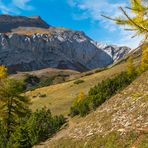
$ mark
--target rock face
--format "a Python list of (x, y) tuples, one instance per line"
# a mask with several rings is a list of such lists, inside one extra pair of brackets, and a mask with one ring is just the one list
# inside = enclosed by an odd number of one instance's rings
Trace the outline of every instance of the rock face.
[(4, 15), (0, 15), (0, 32), (9, 32), (13, 29), (21, 26), (22, 27), (39, 27), (44, 28), (48, 28), (51, 27), (38, 16), (33, 17), (17, 16)]
[[(0, 64), (6, 65), (9, 69), (10, 72), (21, 71), (28, 71), (41, 69), (49, 67), (55, 68), (66, 69), (71, 69), (81, 71), (85, 71), (87, 70), (106, 66), (123, 57), (131, 50), (126, 47), (119, 47), (115, 46), (107, 45), (103, 47), (85, 35), (83, 32), (70, 30), (70, 29), (51, 27), (46, 30), (47, 25), (39, 19), (42, 23), (36, 23), (38, 22), (29, 23), (33, 20), (39, 18), (25, 18), (27, 23), (26, 27), (14, 31), (14, 30), (10, 33), (0, 33)], [(35, 33), (28, 34), (24, 34), (25, 30), (27, 32), (33, 31), (31, 30), (35, 30)], [(1, 19), (4, 16), (0, 16), (0, 25), (0, 29), (2, 29), (3, 24), (1, 25), (2, 20)], [(11, 27), (11, 22), (6, 25)], [(37, 24), (36, 28), (32, 27), (32, 26)], [(23, 29), (23, 34), (19, 31)], [(41, 30), (37, 34), (37, 30)], [(43, 28), (38, 28), (38, 25), (41, 27)], [(5, 17), (11, 17), (10, 15)], [(23, 18), (21, 17), (15, 17), (18, 18)], [(16, 19), (16, 21), (20, 19)], [(11, 28), (7, 27), (9, 29)]]

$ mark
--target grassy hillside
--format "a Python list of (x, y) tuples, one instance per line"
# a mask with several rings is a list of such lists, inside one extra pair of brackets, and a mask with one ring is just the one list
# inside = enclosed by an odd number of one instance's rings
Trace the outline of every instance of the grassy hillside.
[[(63, 83), (37, 89), (36, 90), (27, 92), (27, 95), (31, 98), (32, 102), (32, 104), (31, 108), (34, 110), (38, 108), (45, 107), (43, 106), (49, 107), (54, 114), (59, 114), (61, 113), (66, 115), (69, 113), (69, 109), (71, 105), (72, 102), (78, 94), (82, 91), (86, 94), (87, 94), (90, 88), (97, 84), (104, 79), (113, 76), (126, 70), (126, 68), (127, 64), (123, 61), (116, 65), (103, 71), (99, 72), (99, 70), (94, 70), (90, 72), (79, 74), (72, 78), (73, 80)], [(135, 64), (136, 63), (140, 60), (135, 60)], [(79, 82), (77, 81), (81, 80), (83, 80)], [(79, 83), (77, 84), (76, 84), (77, 82)]]
[[(84, 147), (89, 148), (102, 148), (100, 147), (109, 148), (147, 148), (148, 146), (148, 88), (148, 71), (144, 73), (125, 89), (117, 94), (107, 101), (95, 111), (83, 118), (77, 117), (70, 119), (69, 124), (65, 129), (61, 130), (57, 135), (50, 140), (36, 147), (39, 148), (45, 147), (43, 148), (77, 148), (75, 147), (82, 148)], [(116, 68), (118, 67), (113, 67)]]

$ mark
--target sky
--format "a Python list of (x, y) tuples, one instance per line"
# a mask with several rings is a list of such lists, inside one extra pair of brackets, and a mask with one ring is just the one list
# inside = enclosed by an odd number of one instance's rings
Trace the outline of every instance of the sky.
[(123, 27), (122, 28), (112, 22), (112, 21), (105, 18), (100, 15), (104, 14), (108, 16), (114, 17), (118, 16), (122, 14), (119, 9), (119, 5), (120, 6), (124, 7), (129, 5), (129, 0), (0, 0), (0, 14), (20, 15), (27, 16), (39, 16), (44, 20), (50, 25), (53, 26), (57, 26), (69, 28), (75, 30), (83, 31), (87, 35), (93, 39), (99, 42), (111, 44), (122, 45), (128, 46), (132, 48), (134, 48), (138, 46), (139, 42), (142, 37), (130, 38), (133, 36), (133, 32), (125, 31)]

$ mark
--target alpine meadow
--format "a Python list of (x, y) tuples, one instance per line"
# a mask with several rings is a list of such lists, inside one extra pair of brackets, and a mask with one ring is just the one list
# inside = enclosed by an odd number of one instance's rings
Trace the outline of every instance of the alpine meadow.
[(51, 0), (39, 1), (29, 0), (16, 0), (4, 1), (0, 0), (0, 148), (148, 148), (148, 0), (120, 0), (122, 1), (106, 0), (102, 1), (98, 0)]

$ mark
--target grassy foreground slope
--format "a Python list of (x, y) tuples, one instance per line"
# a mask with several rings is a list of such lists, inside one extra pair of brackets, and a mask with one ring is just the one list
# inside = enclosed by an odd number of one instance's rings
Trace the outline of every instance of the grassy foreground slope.
[[(27, 94), (32, 101), (32, 104), (31, 109), (35, 110), (36, 109), (41, 108), (45, 106), (51, 109), (51, 111), (55, 114), (62, 114), (67, 115), (69, 112), (70, 107), (73, 101), (78, 94), (82, 91), (86, 94), (87, 94), (91, 87), (95, 86), (99, 82), (107, 78), (111, 77), (124, 71), (127, 69), (127, 65), (124, 60), (123, 62), (114, 66), (103, 71), (99, 72), (96, 70), (94, 70), (90, 72), (80, 74), (75, 77), (76, 79), (71, 81), (45, 87), (37, 89), (36, 90), (27, 92)], [(83, 80), (83, 83), (75, 84), (74, 83), (78, 80)], [(135, 59), (135, 64), (139, 62), (139, 59)]]
[(50, 86), (37, 89), (36, 90), (27, 92), (27, 95), (31, 98), (32, 102), (32, 104), (31, 108), (34, 110), (38, 108), (45, 107), (43, 106), (49, 107), (54, 114), (67, 114), (69, 113), (69, 109), (74, 98), (82, 91), (86, 94), (88, 93), (89, 89), (95, 85), (100, 81), (106, 78), (110, 77), (123, 71), (126, 69), (126, 65), (127, 64), (123, 63), (122, 64), (114, 66), (114, 67), (103, 71), (79, 78), (81, 80), (83, 80), (83, 83), (75, 84), (73, 83), (79, 79), (76, 79), (71, 81)]
[(107, 101), (95, 111), (83, 118), (77, 117), (69, 120), (69, 126), (62, 130), (50, 140), (36, 147), (37, 148), (84, 148), (82, 147), (89, 148), (129, 148), (148, 148), (148, 71), (144, 73), (125, 89), (117, 94)]

